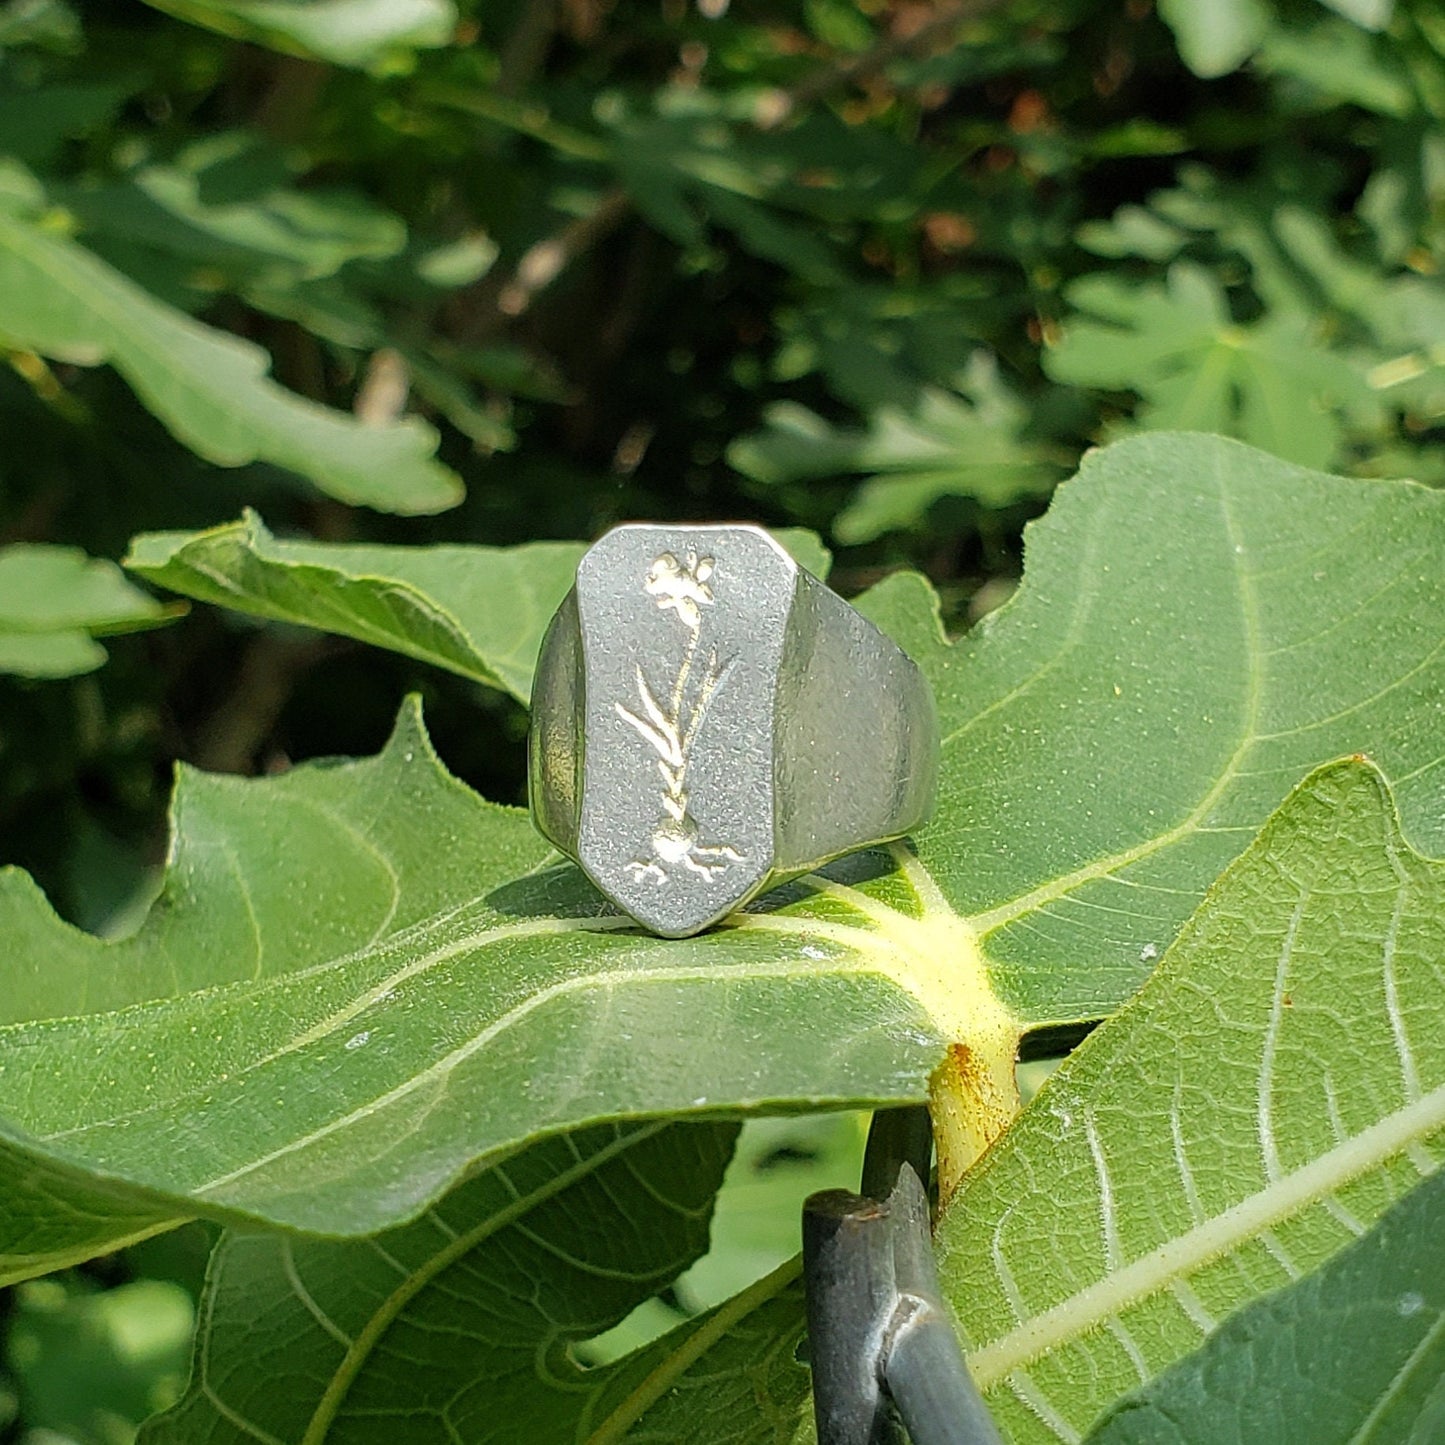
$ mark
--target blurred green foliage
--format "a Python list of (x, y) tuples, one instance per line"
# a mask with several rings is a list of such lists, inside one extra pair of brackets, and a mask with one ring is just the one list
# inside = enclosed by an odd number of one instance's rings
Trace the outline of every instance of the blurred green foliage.
[(36, 1440), (73, 1440), (78, 1445), (126, 1445), (143, 1419), (177, 1400), (185, 1380), (194, 1315), (193, 1299), (178, 1284), (147, 1278), (101, 1290), (80, 1278), (52, 1277), (18, 1286), (14, 1313), (8, 1327), (5, 1356), (17, 1384), (17, 1405)]
[[(1089, 444), (1155, 425), (1222, 431), (1296, 461), (1363, 476), (1445, 477), (1445, 18), (1429, 0), (1019, 0), (500, 0), (2, 0), (0, 11), (0, 644), (0, 860), (31, 868), (65, 916), (97, 932), (126, 932), (154, 886), (172, 760), (249, 773), (312, 755), (375, 751), (405, 690), (418, 689), (447, 763), (492, 798), (521, 797), (521, 706), (410, 659), (210, 611), (162, 608), (109, 566), (136, 532), (215, 525), (254, 504), (283, 539), (371, 544), (582, 539), (625, 517), (740, 517), (815, 527), (840, 551), (834, 579), (846, 592), (905, 560), (930, 573), (957, 628), (999, 603), (1017, 575), (1020, 529)], [(165, 1262), (142, 1254), (5, 1297), (0, 1439), (118, 1441), (173, 1381), (187, 1305)], [(85, 1378), (83, 1392), (54, 1385), (62, 1343)], [(806, 1157), (836, 1160), (839, 1140), (821, 1136)]]

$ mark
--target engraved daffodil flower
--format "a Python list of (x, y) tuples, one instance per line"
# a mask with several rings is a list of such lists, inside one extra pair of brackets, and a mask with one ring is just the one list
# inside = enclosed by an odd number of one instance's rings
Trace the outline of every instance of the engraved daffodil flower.
[(684, 563), (673, 553), (665, 553), (655, 559), (649, 570), (645, 584), (646, 593), (656, 598), (660, 610), (674, 610), (687, 627), (695, 631), (701, 624), (701, 607), (712, 605), (714, 598), (708, 580), (714, 572), (715, 559), (709, 556), (701, 557), (690, 550)]

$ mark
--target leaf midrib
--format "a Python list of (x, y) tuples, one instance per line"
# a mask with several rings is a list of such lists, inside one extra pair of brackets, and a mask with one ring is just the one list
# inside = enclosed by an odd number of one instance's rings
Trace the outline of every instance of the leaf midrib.
[[(188, 1191), (194, 1197), (213, 1193), (284, 1156), (316, 1143), (443, 1075), (525, 1014), (564, 994), (608, 985), (716, 978), (716, 970), (705, 962), (681, 968), (595, 969), (531, 994), (451, 1052), (387, 1092), (225, 1175), (214, 1177)], [(731, 924), (741, 930), (763, 929), (829, 942), (855, 957), (834, 955), (823, 961), (806, 960), (794, 954), (767, 962), (730, 968), (728, 977), (792, 976), (819, 971), (822, 965), (832, 972), (879, 973), (917, 998), (917, 991), (909, 987), (907, 969), (898, 966), (898, 941), (869, 927), (895, 912), (857, 893), (852, 906), (866, 909), (867, 923), (856, 926), (802, 916), (742, 915)], [(472, 933), (429, 951), (375, 983), (341, 1009), (230, 1076), (233, 1080), (343, 1031), (368, 1008), (411, 978), (464, 951), (485, 948), (510, 939), (576, 932), (609, 932), (635, 927), (631, 919), (618, 916), (534, 919)], [(187, 1090), (128, 1113), (37, 1136), (36, 1142), (49, 1145), (100, 1128), (173, 1109), (212, 1090), (215, 1081), (208, 1076)], [(341, 966), (355, 955), (315, 965), (308, 973)], [(294, 981), (296, 974), (276, 977), (277, 984)], [(394, 948), (400, 935), (387, 941)]]
[(748, 1315), (774, 1298), (801, 1274), (801, 1257), (795, 1256), (726, 1302), (657, 1365), (599, 1426), (587, 1434), (579, 1445), (615, 1445), (692, 1365)]
[[(335, 567), (263, 556), (252, 535), (234, 538), (264, 566), (283, 568), (289, 575), (319, 572), (341, 577), (351, 584), (381, 586), (404, 596), (420, 615), (452, 634), (457, 649), (472, 656), (470, 665), (417, 640), (410, 629), (388, 630), (338, 601), (331, 587), (313, 587), (313, 598), (322, 602), (339, 621), (335, 631), (389, 651), (396, 651), (490, 687), (498, 687), (517, 694), (498, 672), (482, 664), (476, 644), (452, 612), (405, 580), (347, 572)], [(303, 620), (298, 622), (291, 610), (273, 603), (256, 589), (243, 586), (209, 563), (186, 555), (188, 548), (183, 547), (170, 559), (204, 576), (224, 592), (237, 598), (237, 609), (305, 626), (317, 625)], [(145, 570), (163, 573), (169, 562)]]
[[(368, 1099), (343, 1116), (281, 1146), (231, 1172), (199, 1184), (189, 1191), (198, 1196), (212, 1194), (299, 1150), (308, 1148), (402, 1100), (423, 1086), (444, 1077), (526, 1015), (562, 996), (612, 984), (664, 982), (702, 982), (716, 980), (717, 971), (706, 963), (685, 968), (597, 971), (559, 982), (529, 996), (445, 1055), (382, 1095)], [(763, 965), (730, 968), (728, 978), (790, 977), (811, 970), (800, 969), (794, 960), (782, 960)], [(866, 965), (831, 960), (840, 972), (863, 972)]]
[(1387, 1163), (1445, 1126), (1445, 1085), (1441, 1085), (1288, 1174), (1283, 1174), (1223, 1212), (1163, 1244), (969, 1354), (970, 1369), (981, 1389), (988, 1390), (1018, 1369), (1116, 1317), (1122, 1311), (1165, 1288), (1326, 1197), (1349, 1182)]
[[(1246, 549), (1238, 534), (1221, 463), (1216, 464), (1215, 479), (1238, 587), (1248, 661), (1248, 672), (1240, 739), (1214, 784), (1178, 824), (1131, 847), (1095, 860), (992, 909), (968, 916), (965, 920), (981, 941), (1000, 929), (1092, 882), (1097, 881), (1173, 845), (1195, 832), (1236, 779), (1247, 755), (1262, 739), (1256, 732), (1263, 685), (1263, 674), (1258, 605), (1251, 576), (1245, 566)], [(1074, 643), (1075, 633), (1072, 627), (1068, 638), (1047, 666), (1053, 667)], [(1031, 685), (1042, 672), (1013, 690), (1009, 698)]]
[[(83, 268), (88, 264), (101, 268), (105, 264), (85, 246), (70, 240), (79, 256), (75, 259), (83, 272), (78, 279), (75, 270), (53, 264), (52, 253), (45, 248), (60, 238), (48, 236), (29, 223), (0, 216), (0, 238), (11, 252), (43, 272), (61, 291), (82, 302), (125, 335), (128, 343), (171, 374), (176, 375), (164, 348), (151, 345), (143, 327), (134, 337), (126, 302), (117, 301), (110, 292), (112, 283), (125, 280), (117, 275), (84, 276)], [(138, 310), (147, 306), (192, 339), (212, 339), (223, 348), (227, 340), (236, 341), (159, 304), (146, 292), (142, 299), (129, 298)], [(215, 394), (181, 381), (181, 386), (193, 398), (212, 404)], [(114, 363), (114, 345), (105, 346), (104, 361)], [(236, 357), (247, 358), (248, 354), (240, 345), (231, 348)], [(253, 381), (265, 376), (252, 362)], [(24, 244), (38, 235), (43, 244), (39, 247)]]
[[(192, 1192), (200, 1197), (225, 1187), (291, 1153), (309, 1147), (399, 1101), (427, 1083), (443, 1077), (529, 1013), (567, 994), (615, 984), (709, 981), (717, 977), (716, 969), (705, 962), (685, 967), (638, 970), (596, 970), (564, 980), (533, 993), (444, 1056), (383, 1095), (368, 1100), (349, 1112), (229, 1173), (196, 1186)], [(805, 917), (789, 918), (779, 915), (743, 915), (731, 925), (739, 929), (770, 927), (785, 933), (823, 939), (854, 953), (857, 958), (832, 957), (825, 962), (834, 973), (879, 973), (922, 1004), (930, 1018), (939, 1019), (941, 1012), (931, 990), (917, 985), (897, 960), (903, 952), (893, 929), (886, 932)], [(488, 946), (490, 938), (479, 945), (474, 940), (452, 946), (413, 964), (369, 991), (366, 1000), (357, 1002), (325, 1024), (308, 1032), (252, 1067), (338, 1032), (375, 999), (414, 974), (472, 946)], [(813, 960), (804, 965), (792, 956), (763, 963), (730, 966), (728, 978), (787, 977), (821, 971)], [(528, 932), (600, 931), (634, 926), (630, 918), (537, 920), (554, 925)], [(906, 925), (906, 917), (858, 895), (868, 906), (865, 912), (875, 924), (885, 912)], [(519, 928), (509, 931), (509, 936), (523, 933)]]
[(457, 1235), (427, 1260), (424, 1267), (411, 1273), (379, 1306), (356, 1337), (330, 1380), (298, 1445), (322, 1445), (355, 1379), (387, 1329), (417, 1294), (443, 1271), (493, 1235), (522, 1218), (540, 1204), (668, 1127), (669, 1120), (658, 1120), (635, 1129), (548, 1180), (532, 1192), (522, 1196), (469, 1231)]

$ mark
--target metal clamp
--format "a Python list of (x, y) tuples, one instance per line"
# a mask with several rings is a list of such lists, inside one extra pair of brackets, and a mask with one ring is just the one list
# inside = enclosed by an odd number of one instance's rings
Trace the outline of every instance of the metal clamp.
[[(947, 1307), (941, 1299), (934, 1260), (927, 1198), (913, 1163), (902, 1162), (890, 1193), (882, 1200), (839, 1190), (815, 1194), (805, 1203), (803, 1215), (804, 1270), (818, 1445), (899, 1445), (902, 1425), (915, 1445), (1003, 1445), (1001, 1437), (968, 1372)], [(865, 1168), (865, 1188), (880, 1171), (880, 1163), (873, 1157)]]

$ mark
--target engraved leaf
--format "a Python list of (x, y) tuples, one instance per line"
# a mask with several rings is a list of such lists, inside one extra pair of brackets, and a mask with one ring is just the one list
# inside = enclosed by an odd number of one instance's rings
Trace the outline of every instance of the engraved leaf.
[(619, 703), (615, 703), (614, 708), (618, 715), (638, 732), (659, 754), (666, 761), (671, 761), (677, 750), (675, 741), (658, 732), (655, 728)]
[(678, 769), (683, 765), (683, 749), (676, 722), (665, 714), (655, 699), (639, 665), (636, 671), (638, 690), (645, 711), (651, 722), (645, 721), (619, 703), (614, 705), (618, 715), (631, 724), (657, 751), (665, 764)]
[(653, 696), (640, 666), (636, 670), (639, 694), (645, 709), (659, 731), (676, 737), (676, 724), (664, 712)]

